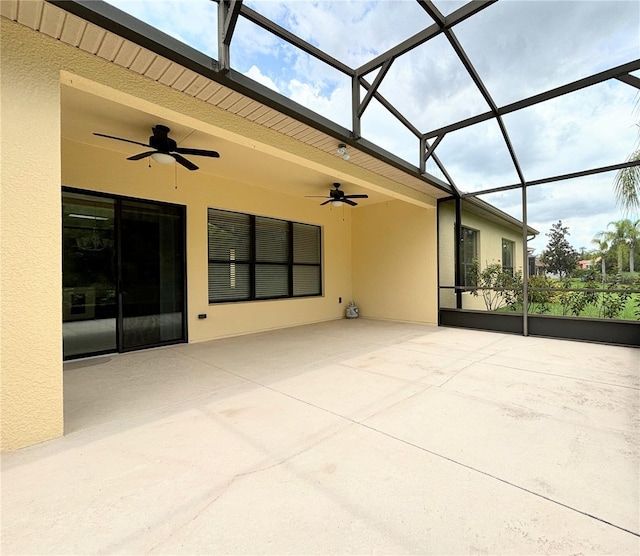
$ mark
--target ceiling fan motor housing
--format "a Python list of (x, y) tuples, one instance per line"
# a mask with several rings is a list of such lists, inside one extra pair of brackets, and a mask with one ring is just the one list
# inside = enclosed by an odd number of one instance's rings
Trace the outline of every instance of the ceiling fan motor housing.
[(330, 196), (333, 201), (342, 199), (345, 195), (343, 191), (339, 189), (341, 184), (337, 182), (333, 184), (334, 188), (333, 190), (330, 190)]
[(152, 128), (154, 134), (149, 139), (149, 146), (161, 152), (166, 153), (174, 152), (177, 147), (176, 141), (168, 137), (168, 134), (170, 130), (167, 126), (157, 125)]

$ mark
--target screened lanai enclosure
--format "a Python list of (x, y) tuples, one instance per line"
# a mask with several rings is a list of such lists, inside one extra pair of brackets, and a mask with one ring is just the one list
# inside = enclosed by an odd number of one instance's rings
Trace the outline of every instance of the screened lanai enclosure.
[(53, 4), (224, 86), (332, 137), (343, 146), (339, 154), (357, 165), (359, 152), (401, 171), (413, 188), (438, 191), (438, 324), (634, 345), (640, 345), (640, 240), (638, 130), (640, 119), (640, 3), (625, 1), (493, 1), (390, 0), (351, 2), (271, 2), (255, 0), (126, 1), (49, 0)]

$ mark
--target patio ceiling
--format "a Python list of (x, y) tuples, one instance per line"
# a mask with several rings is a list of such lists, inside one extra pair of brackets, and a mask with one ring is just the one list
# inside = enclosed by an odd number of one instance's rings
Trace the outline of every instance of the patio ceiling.
[[(352, 147), (352, 162), (389, 175), (401, 171), (395, 178), (437, 198), (447, 193), (476, 195), (481, 191), (496, 191), (619, 169), (638, 162), (625, 162), (625, 156), (599, 164), (600, 158), (592, 156), (593, 165), (543, 175), (526, 164), (528, 144), (536, 142), (536, 128), (524, 145), (518, 134), (519, 122), (512, 114), (531, 116), (531, 110), (560, 98), (603, 85), (625, 89), (624, 95), (636, 95), (640, 86), (638, 48), (623, 52), (613, 46), (624, 41), (623, 35), (635, 32), (633, 21), (623, 28), (599, 19), (594, 11), (588, 26), (572, 25), (563, 7), (554, 3), (536, 3), (536, 9), (547, 23), (543, 37), (513, 1), (477, 0), (468, 3), (422, 0), (414, 2), (368, 2), (355, 18), (351, 3), (332, 3), (331, 10), (337, 17), (349, 21), (351, 37), (313, 31), (324, 22), (314, 20), (313, 8), (301, 9), (297, 3), (223, 0), (191, 2), (187, 11), (179, 2), (155, 3), (151, 12), (142, 2), (86, 2), (75, 0), (48, 0), (52, 3), (104, 29), (188, 69), (186, 77), (170, 72), (172, 84), (182, 83), (184, 91), (245, 115), (266, 107), (270, 125), (274, 123), (271, 110), (281, 113), (273, 128), (332, 153), (340, 141)], [(280, 52), (280, 57), (270, 61), (284, 67), (289, 63), (307, 63), (310, 71), (332, 71), (336, 82), (342, 79), (350, 91), (349, 107), (337, 115), (333, 108), (322, 115), (277, 86), (261, 65), (247, 70), (234, 62), (252, 40)], [(502, 166), (506, 183), (485, 183), (474, 187), (458, 182), (449, 162), (458, 143), (461, 151), (483, 148)], [(219, 29), (198, 41), (186, 35), (179, 40), (158, 29), (159, 13), (178, 15), (181, 11), (188, 17), (210, 17)], [(403, 87), (409, 66), (425, 68), (425, 86), (422, 97), (413, 99)], [(598, 26), (604, 28), (597, 63), (587, 59), (590, 54), (577, 43), (595, 33)], [(555, 42), (557, 51), (571, 47), (577, 52), (576, 64), (561, 57), (545, 59), (540, 45)], [(526, 48), (517, 53), (515, 65), (498, 46), (520, 40)], [(497, 47), (486, 53), (476, 43), (478, 34), (496, 34)], [(372, 29), (366, 26), (369, 11), (389, 18), (386, 29)], [(383, 116), (390, 140), (374, 135), (369, 122)], [(83, 26), (81, 41), (90, 42), (93, 26)], [(158, 65), (147, 60), (141, 64), (136, 53), (128, 67)], [(514, 74), (507, 87), (495, 77), (501, 73)], [(500, 17), (509, 21), (509, 27), (494, 28)], [(92, 42), (104, 44), (104, 30), (99, 33)], [(440, 73), (430, 73), (429, 64), (442, 66)], [(214, 92), (213, 83), (225, 86), (225, 93)], [(540, 57), (539, 68), (533, 71), (530, 62)], [(432, 107), (439, 103), (447, 108), (439, 112)], [(404, 146), (394, 137), (404, 135)], [(361, 47), (344, 48), (344, 42)]]
[[(516, 2), (481, 0), (466, 3), (422, 0), (398, 2), (367, 2), (363, 12), (377, 11), (390, 20), (384, 29), (368, 29), (364, 14), (353, 25), (351, 37), (313, 33), (314, 21), (291, 2), (267, 3), (248, 0), (200, 0), (186, 4), (168, 0), (145, 8), (145, 2), (61, 0), (31, 2), (8, 0), (1, 3), (2, 15), (91, 53), (335, 156), (339, 143), (349, 145), (349, 162), (435, 198), (476, 195), (620, 169), (639, 162), (625, 162), (626, 153), (616, 153), (614, 161), (593, 155), (588, 166), (574, 167), (581, 162), (558, 164), (559, 171), (542, 174), (527, 164), (531, 144), (544, 149), (537, 137), (541, 123), (532, 123), (541, 106), (595, 87), (617, 87), (618, 95), (635, 96), (640, 88), (640, 50), (614, 52), (619, 33), (634, 33), (633, 21), (623, 29), (592, 19), (593, 28), (580, 28), (585, 44), (599, 24), (610, 37), (602, 43), (597, 62), (585, 61), (590, 53), (584, 50), (581, 63), (549, 67), (556, 60), (543, 58), (539, 45), (556, 40), (558, 51), (578, 40), (557, 3), (542, 2), (538, 8), (549, 28), (544, 37), (534, 37)], [(276, 44), (282, 58), (270, 61), (284, 66), (302, 52), (310, 71), (332, 71), (350, 91), (347, 107), (327, 108), (326, 114), (283, 91), (265, 74), (233, 66), (248, 40)], [(66, 126), (70, 139), (95, 130), (124, 137), (147, 136), (150, 121), (124, 114), (112, 120), (93, 121), (89, 110), (84, 128)], [(466, 175), (459, 182), (454, 170), (461, 156), (470, 159), (472, 154), (479, 158), (494, 158), (506, 182), (470, 184)], [(187, 32), (178, 41), (152, 19), (153, 13), (177, 16), (211, 18), (207, 35), (198, 43)], [(420, 99), (405, 93), (403, 80), (410, 66), (425, 67), (425, 87)], [(500, 50), (501, 41), (522, 39), (534, 52), (517, 52), (516, 66)], [(477, 35), (499, 34), (492, 52), (480, 52)], [(348, 3), (332, 3), (331, 8), (339, 18), (350, 18)], [(427, 80), (430, 65), (440, 64), (439, 81)], [(498, 17), (514, 16), (508, 28), (494, 28)], [(190, 137), (194, 144), (220, 143), (217, 138)], [(558, 127), (575, 125), (576, 135), (565, 138), (568, 143), (581, 134), (577, 123), (558, 122)], [(376, 136), (369, 123), (380, 119), (384, 133)], [(311, 185), (316, 191), (331, 177), (322, 175)], [(531, 72), (529, 62), (540, 56), (539, 72)], [(495, 75), (513, 74), (506, 87)], [(345, 41), (360, 44), (360, 50), (340, 47)], [(178, 136), (186, 137), (190, 130), (178, 130)], [(211, 26), (217, 23), (217, 35)]]
[[(141, 141), (146, 141), (151, 133), (151, 126), (161, 123), (171, 128), (170, 135), (183, 147), (217, 150), (223, 154), (218, 160), (200, 156), (192, 159), (199, 167), (201, 172), (233, 182), (258, 184), (271, 191), (300, 197), (306, 195), (326, 195), (336, 176), (328, 168), (325, 172), (284, 160), (276, 165), (268, 162), (272, 155), (250, 146), (237, 144), (228, 139), (212, 136), (200, 130), (190, 128), (182, 122), (173, 121), (133, 107), (66, 85), (62, 87), (61, 103), (61, 134), (64, 139), (121, 153), (122, 160), (145, 149), (132, 144), (94, 136), (94, 132)], [(343, 180), (343, 186), (350, 194), (365, 193), (369, 195), (369, 203), (388, 201), (391, 197)], [(144, 160), (136, 164), (148, 164)]]

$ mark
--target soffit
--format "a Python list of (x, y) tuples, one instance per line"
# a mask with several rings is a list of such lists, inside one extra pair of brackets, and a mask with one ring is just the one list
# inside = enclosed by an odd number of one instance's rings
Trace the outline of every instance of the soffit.
[[(336, 157), (339, 140), (289, 116), (156, 54), (42, 0), (1, 0), (0, 5), (0, 15), (96, 56), (250, 121), (280, 133)], [(434, 198), (444, 198), (447, 193), (404, 171), (375, 157), (350, 146), (349, 151), (350, 156), (349, 163), (357, 166)], [(86, 133), (83, 142), (89, 142), (104, 147), (103, 139), (97, 138), (86, 139)], [(127, 130), (119, 128), (118, 136), (126, 137)], [(69, 139), (78, 140), (76, 136), (70, 135)], [(94, 130), (109, 134), (108, 130)]]

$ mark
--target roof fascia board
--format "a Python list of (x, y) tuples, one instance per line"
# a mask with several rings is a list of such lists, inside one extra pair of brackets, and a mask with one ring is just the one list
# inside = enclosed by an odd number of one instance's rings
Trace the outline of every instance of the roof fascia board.
[(219, 69), (218, 62), (212, 58), (166, 34), (152, 26), (143, 22), (105, 2), (93, 0), (46, 0), (47, 2), (88, 22), (92, 23), (125, 39), (155, 53), (179, 64), (186, 68), (213, 79)]
[(404, 172), (413, 177), (448, 194), (452, 193), (451, 187), (445, 182), (430, 174), (420, 173), (419, 168), (374, 144), (362, 138), (355, 140), (349, 130), (234, 70), (220, 72), (217, 61), (105, 2), (97, 0), (45, 0), (49, 3), (136, 44), (182, 66), (301, 122), (307, 125)]
[(224, 77), (219, 77), (215, 80), (236, 91), (318, 130), (333, 137), (337, 140), (395, 167), (447, 193), (452, 194), (450, 186), (435, 176), (427, 174), (420, 174), (419, 169), (394, 154), (363, 138), (355, 140), (349, 130), (307, 108), (260, 84), (248, 77), (234, 70), (230, 70)]
[[(506, 213), (483, 200), (474, 197), (471, 197), (463, 199), (463, 212), (465, 212), (464, 206), (467, 201), (468, 205), (474, 207), (476, 211), (472, 210), (468, 211), (478, 213), (477, 211), (487, 213), (515, 227), (520, 231), (523, 226), (523, 222), (520, 220)], [(538, 235), (539, 231), (527, 225), (527, 230), (529, 234)]]

